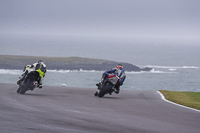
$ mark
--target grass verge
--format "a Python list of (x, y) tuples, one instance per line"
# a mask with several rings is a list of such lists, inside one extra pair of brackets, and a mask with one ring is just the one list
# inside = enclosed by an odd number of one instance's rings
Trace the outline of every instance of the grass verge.
[(200, 92), (193, 92), (177, 91), (173, 91), (163, 90), (159, 90), (165, 97), (166, 99), (175, 103), (183, 105), (189, 107), (200, 110)]

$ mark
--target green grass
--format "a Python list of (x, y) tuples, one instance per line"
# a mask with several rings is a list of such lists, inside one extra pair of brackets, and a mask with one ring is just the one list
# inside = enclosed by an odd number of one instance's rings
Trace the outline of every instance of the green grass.
[(175, 103), (176, 103), (189, 107), (200, 110), (200, 92), (190, 92), (176, 91), (160, 90), (159, 90), (165, 97), (166, 99)]

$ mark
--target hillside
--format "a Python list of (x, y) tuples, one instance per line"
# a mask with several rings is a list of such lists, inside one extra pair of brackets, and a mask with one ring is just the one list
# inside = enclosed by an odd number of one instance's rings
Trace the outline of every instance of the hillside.
[(126, 71), (149, 71), (152, 69), (150, 68), (140, 68), (137, 66), (133, 65), (129, 63), (119, 62), (110, 61), (106, 60), (89, 58), (73, 57), (46, 57), (28, 56), (22, 56), (4, 55), (0, 55), (0, 69), (23, 69), (25, 65), (30, 64), (32, 64), (36, 62), (40, 59), (44, 60), (46, 65), (47, 65), (47, 69), (55, 69), (60, 70), (58, 69), (69, 70), (81, 70), (79, 69), (88, 70), (103, 70), (101, 71), (112, 69), (110, 68), (116, 67), (117, 64), (122, 64), (124, 67)]

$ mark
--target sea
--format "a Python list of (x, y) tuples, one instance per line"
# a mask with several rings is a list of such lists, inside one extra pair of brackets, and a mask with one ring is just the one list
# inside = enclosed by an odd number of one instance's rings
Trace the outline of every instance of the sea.
[[(95, 38), (75, 38), (47, 37), (17, 37), (1, 36), (0, 48), (0, 55), (14, 55), (35, 56), (58, 57), (73, 57), (71, 56), (100, 59), (104, 59), (119, 62), (126, 62), (141, 67), (149, 67), (153, 68), (152, 71), (146, 72), (136, 72), (126, 71), (126, 80), (120, 90), (149, 90), (153, 91), (162, 90), (187, 91), (200, 92), (200, 44), (195, 42), (186, 41), (146, 40), (122, 40)], [(97, 89), (95, 84), (99, 82), (104, 71), (97, 71), (93, 70), (89, 71), (80, 69), (81, 70), (52, 70), (47, 68), (47, 72), (43, 81), (44, 85), (49, 86), (75, 87)], [(22, 73), (23, 65), (21, 70), (0, 69), (0, 83), (16, 84), (19, 77)]]

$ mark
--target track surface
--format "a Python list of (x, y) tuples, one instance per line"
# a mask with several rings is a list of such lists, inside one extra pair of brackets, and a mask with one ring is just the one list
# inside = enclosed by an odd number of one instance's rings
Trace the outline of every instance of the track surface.
[(93, 95), (95, 89), (81, 88), (53, 87), (49, 87), (47, 86), (41, 89), (36, 88), (34, 91), (29, 91), (24, 95), (16, 94), (17, 85), (4, 84), (0, 84), (0, 133), (200, 133), (200, 113), (192, 110), (183, 108), (163, 101), (158, 93), (154, 91), (141, 91), (121, 90), (120, 94), (107, 95), (103, 98), (98, 98)]

